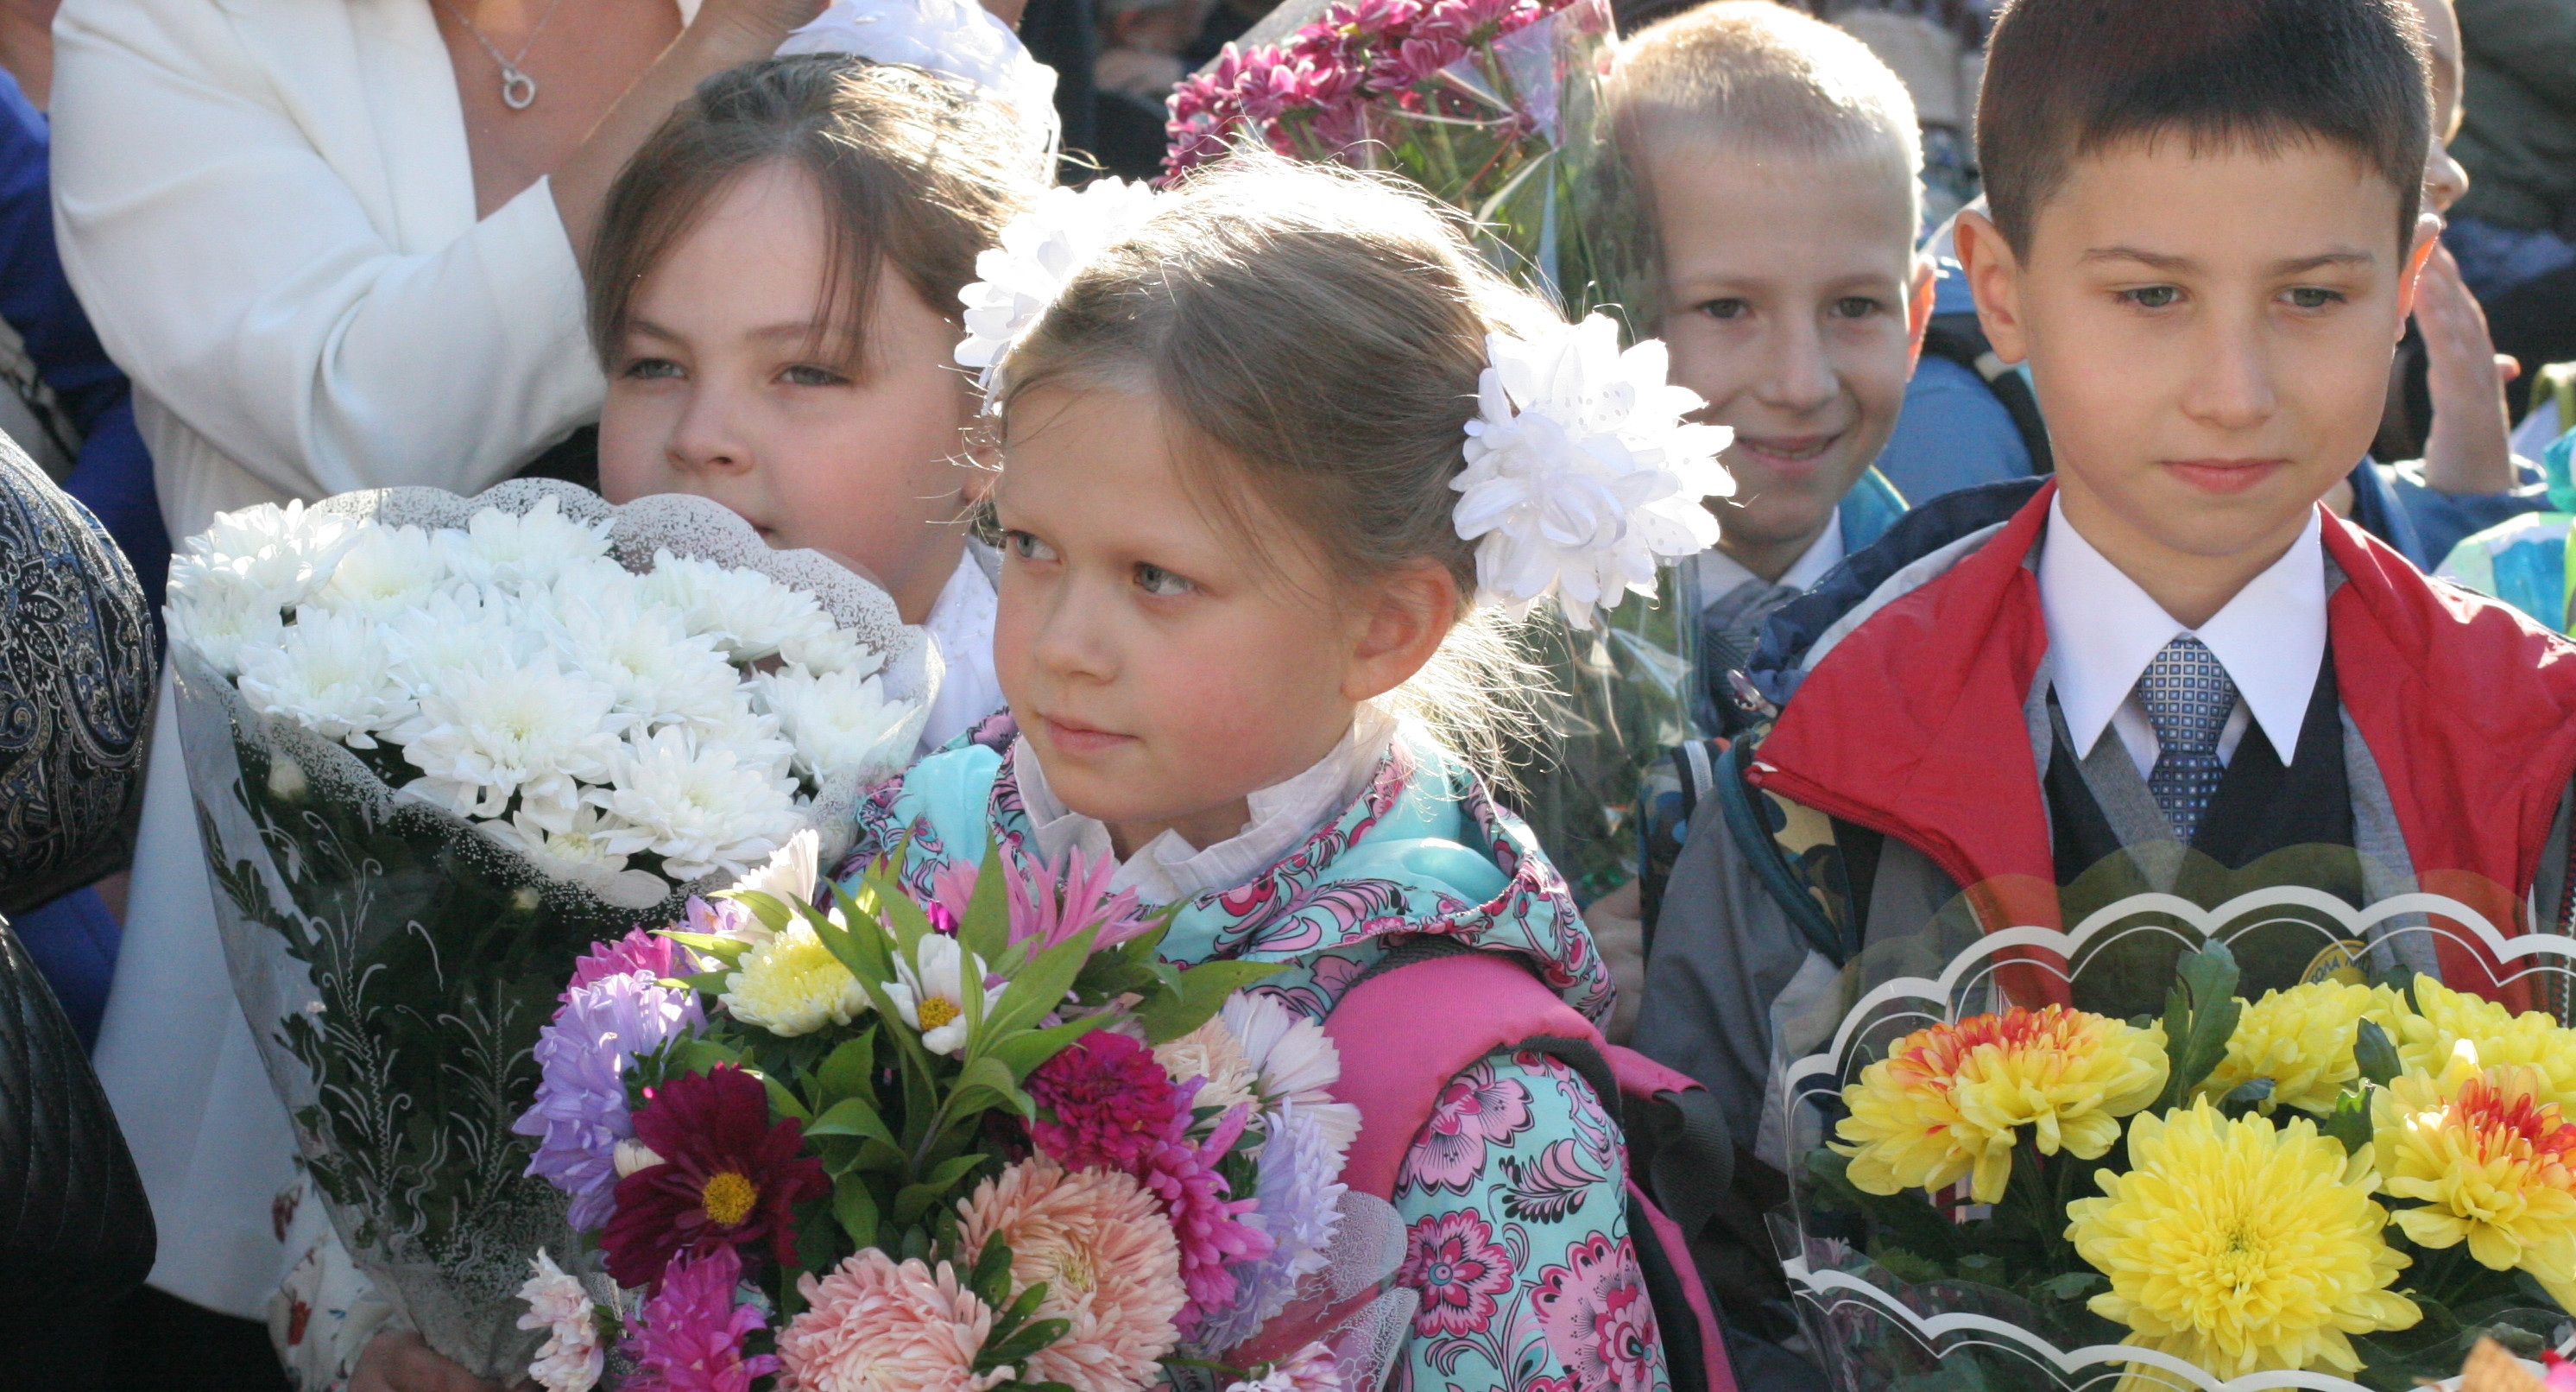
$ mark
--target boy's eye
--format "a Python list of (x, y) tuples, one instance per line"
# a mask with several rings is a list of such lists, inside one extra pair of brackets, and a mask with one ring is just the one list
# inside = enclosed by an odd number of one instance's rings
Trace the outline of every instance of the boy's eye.
[(2294, 287), (2287, 294), (2294, 307), (2305, 310), (2321, 309), (2346, 298), (2339, 292), (2321, 287)]
[(1005, 535), (1005, 545), (1011, 553), (1023, 560), (1035, 562), (1045, 562), (1057, 559), (1056, 552), (1049, 544), (1029, 533), (1021, 531), (1007, 531)]
[(1742, 299), (1729, 297), (1707, 301), (1698, 306), (1699, 311), (1714, 319), (1729, 320), (1739, 318), (1749, 312), (1749, 304)]
[(2179, 299), (2179, 291), (2177, 287), (2169, 285), (2156, 285), (2121, 291), (2121, 297), (2142, 308), (2157, 309), (2168, 307)]
[(1864, 296), (1844, 296), (1833, 302), (1832, 311), (1836, 317), (1851, 319), (1865, 318), (1882, 308), (1878, 300)]
[(848, 377), (824, 367), (808, 364), (799, 364), (784, 369), (780, 374), (780, 379), (792, 385), (820, 387), (847, 384)]
[(677, 378), (685, 375), (683, 369), (677, 364), (666, 359), (647, 357), (640, 357), (630, 360), (620, 373), (627, 379), (648, 380)]
[(1189, 580), (1150, 563), (1139, 563), (1135, 569), (1136, 584), (1147, 593), (1160, 597), (1174, 597), (1190, 592), (1194, 587)]

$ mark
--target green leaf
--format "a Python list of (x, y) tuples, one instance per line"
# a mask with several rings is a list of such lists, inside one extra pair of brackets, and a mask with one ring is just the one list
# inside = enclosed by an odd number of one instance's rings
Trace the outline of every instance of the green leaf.
[(2094, 1271), (2076, 1271), (2063, 1273), (2034, 1282), (2033, 1288), (2055, 1299), (2072, 1302), (2086, 1299), (2097, 1290), (2107, 1287), (2108, 1281), (2101, 1273)]
[(889, 1146), (895, 1145), (893, 1136), (869, 1098), (853, 1096), (841, 1099), (803, 1128), (802, 1134), (808, 1137), (850, 1136), (882, 1141)]
[(874, 1057), (875, 1028), (872, 1023), (861, 1027), (858, 1033), (836, 1046), (816, 1070), (816, 1079), (827, 1097), (872, 1097), (875, 1068)]
[(1822, 1146), (1807, 1154), (1808, 1173), (1837, 1201), (1835, 1206), (1867, 1215), (1888, 1237), (1903, 1246), (1938, 1261), (1954, 1261), (1959, 1252), (1960, 1232), (1920, 1189), (1909, 1189), (1892, 1196), (1872, 1195), (1858, 1189), (1847, 1177), (1849, 1158)]
[(1222, 960), (1204, 962), (1179, 972), (1176, 991), (1148, 999), (1134, 1012), (1152, 1044), (1160, 1044), (1190, 1033), (1211, 1018), (1234, 991), (1284, 969), (1285, 964)]
[(1008, 1304), (1012, 1253), (1002, 1233), (996, 1232), (988, 1237), (971, 1270), (968, 1284), (988, 1307), (1001, 1311)]
[[(989, 1056), (972, 1060), (959, 1074), (947, 1104), (946, 1117), (951, 1125), (998, 1105), (1011, 1107), (1025, 1117), (1034, 1117), (1034, 1103), (1017, 1085), (1017, 1080), (1000, 1060)], [(989, 1101), (977, 1094), (990, 1094)]]
[(2338, 1096), (2334, 1110), (2318, 1122), (2318, 1130), (2342, 1143), (2348, 1154), (2355, 1153), (2375, 1139), (2371, 1112), (2372, 1090), (2364, 1088), (2344, 1092)]
[(1089, 955), (1096, 930), (1088, 929), (1037, 955), (1010, 982), (980, 1028), (984, 1035), (1004, 1034), (1031, 1025), (1060, 1003)]
[(792, 920), (793, 911), (788, 903), (768, 893), (760, 891), (724, 891), (715, 896), (740, 904), (773, 933), (784, 931)]
[(741, 1063), (741, 1052), (704, 1036), (693, 1036), (673, 1045), (666, 1053), (665, 1076), (674, 1076), (709, 1072), (718, 1066)]
[(1021, 1363), (1029, 1356), (1056, 1343), (1069, 1331), (1069, 1322), (1061, 1317), (1032, 1321), (1005, 1338), (988, 1341), (975, 1363), (979, 1369)]
[(863, 1178), (855, 1174), (845, 1174), (835, 1181), (833, 1197), (833, 1215), (854, 1244), (861, 1250), (876, 1245), (879, 1222), (879, 1211), (873, 1194)]
[(938, 1165), (922, 1183), (943, 1191), (954, 1187), (958, 1182), (986, 1160), (986, 1156), (980, 1153), (956, 1156)]
[(956, 933), (960, 944), (986, 962), (996, 962), (1010, 944), (1007, 889), (1001, 845), (997, 839), (989, 843), (979, 869), (970, 900)]
[(803, 1122), (810, 1119), (811, 1114), (802, 1100), (782, 1081), (764, 1072), (746, 1068), (745, 1072), (758, 1077), (767, 1089), (773, 1110)]
[(741, 939), (676, 930), (660, 930), (657, 935), (704, 955), (716, 958), (728, 968), (734, 967), (753, 945)]
[(2226, 1043), (2233, 1034), (2244, 1004), (2233, 996), (2240, 975), (2232, 954), (2223, 941), (2210, 939), (2199, 952), (2185, 955), (2179, 963), (2177, 984), (2167, 1001), (2166, 1022), (2170, 1075), (2163, 1105), (2182, 1106), (2225, 1056)]
[(866, 1174), (873, 1173), (900, 1174), (909, 1162), (900, 1148), (888, 1142), (870, 1137), (861, 1143), (855, 1156), (836, 1173)]
[(2221, 1100), (2222, 1108), (2243, 1107), (2253, 1107), (2271, 1099), (2277, 1086), (2276, 1080), (2267, 1076), (2250, 1079), (2229, 1091)]
[(942, 1187), (927, 1183), (914, 1183), (899, 1190), (895, 1201), (893, 1217), (898, 1224), (913, 1224), (946, 1194)]
[(711, 996), (721, 996), (727, 989), (727, 979), (733, 972), (720, 968), (704, 973), (683, 977), (658, 979), (657, 984), (667, 986), (676, 985), (681, 988)]
[(1081, 1037), (1113, 1022), (1113, 1016), (1105, 1012), (1083, 1017), (1044, 1029), (1016, 1034), (993, 1045), (987, 1056), (1007, 1067), (1014, 1081), (1025, 1081), (1032, 1072)]
[(2374, 1085), (2386, 1086), (2403, 1071), (2403, 1064), (2396, 1049), (2383, 1028), (2374, 1020), (2363, 1018), (2356, 1025), (2355, 1060), (2361, 1075)]

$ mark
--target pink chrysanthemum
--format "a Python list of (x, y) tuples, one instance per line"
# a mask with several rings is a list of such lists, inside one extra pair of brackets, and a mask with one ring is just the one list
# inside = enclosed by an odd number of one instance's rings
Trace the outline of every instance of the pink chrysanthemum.
[(1096, 925), (1095, 948), (1105, 948), (1125, 942), (1152, 928), (1152, 917), (1143, 913), (1134, 890), (1111, 892), (1110, 883), (1118, 868), (1116, 857), (1106, 852), (1087, 861), (1077, 849), (1068, 849), (1060, 864), (1021, 865), (1005, 878), (1009, 902), (1009, 936), (1012, 942), (1034, 939), (1033, 951), (1052, 947)]
[(1127, 1036), (1103, 1031), (1084, 1036), (1031, 1073), (1025, 1088), (1043, 1110), (1030, 1129), (1039, 1148), (1074, 1169), (1095, 1163), (1134, 1175), (1171, 1130), (1176, 1116), (1186, 1124), (1189, 1112), (1181, 1106), (1171, 1080), (1146, 1046)]
[(1010, 1246), (1015, 1289), (1045, 1282), (1049, 1291), (1036, 1316), (1068, 1320), (1066, 1337), (1030, 1358), (1024, 1379), (1061, 1382), (1081, 1392), (1128, 1392), (1151, 1381), (1156, 1362), (1178, 1342), (1175, 1318), (1187, 1302), (1175, 1236), (1154, 1197), (1130, 1175), (1098, 1168), (1069, 1172), (1042, 1155), (1012, 1166), (960, 1204), (959, 1251), (976, 1255), (996, 1232)]
[(972, 1364), (991, 1331), (993, 1311), (960, 1283), (947, 1262), (933, 1270), (917, 1260), (897, 1264), (878, 1249), (857, 1252), (820, 1280), (808, 1273), (797, 1284), (809, 1308), (790, 1322), (777, 1341), (786, 1387), (794, 1392), (980, 1392), (1013, 1378), (1008, 1367), (977, 1374)]
[(1179, 1242), (1181, 1275), (1191, 1300), (1176, 1322), (1186, 1334), (1204, 1311), (1227, 1308), (1235, 1298), (1237, 1282), (1228, 1266), (1267, 1255), (1271, 1240), (1240, 1217), (1258, 1206), (1256, 1199), (1229, 1201), (1230, 1185), (1215, 1168), (1249, 1122), (1248, 1107), (1231, 1109), (1204, 1144), (1190, 1142), (1191, 1101), (1201, 1086), (1201, 1079), (1176, 1089), (1145, 1046), (1125, 1036), (1095, 1031), (1032, 1073), (1027, 1089), (1045, 1110), (1030, 1129), (1040, 1151), (1069, 1168), (1103, 1167), (1132, 1175), (1161, 1202)]
[(607, 976), (645, 973), (657, 980), (696, 972), (695, 956), (665, 938), (638, 928), (612, 943), (594, 943), (590, 951), (576, 960), (571, 978), (558, 1002), (568, 1002), (571, 992)]
[(778, 1371), (780, 1361), (772, 1355), (743, 1356), (746, 1336), (766, 1326), (765, 1316), (758, 1307), (734, 1303), (742, 1268), (736, 1249), (726, 1245), (701, 1256), (682, 1256), (666, 1269), (660, 1291), (641, 1309), (635, 1329), (620, 1348), (636, 1360), (636, 1372), (621, 1385), (628, 1392), (748, 1392), (753, 1379)]

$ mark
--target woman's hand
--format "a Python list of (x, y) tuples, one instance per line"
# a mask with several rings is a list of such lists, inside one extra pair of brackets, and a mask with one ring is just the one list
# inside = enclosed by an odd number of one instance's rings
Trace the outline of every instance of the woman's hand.
[(2449, 249), (2437, 245), (2426, 262), (2419, 283), (2414, 315), (2425, 345), (2432, 419), (2425, 446), (2424, 476), (2427, 487), (2446, 494), (2497, 493), (2510, 491), (2519, 481), (2511, 458), (2509, 418), (2502, 385), (2520, 372), (2513, 358), (2495, 352), (2482, 308), (2463, 281)]
[(497, 1384), (473, 1377), (461, 1367), (432, 1350), (418, 1333), (406, 1330), (380, 1332), (369, 1343), (353, 1373), (349, 1386), (350, 1392), (502, 1392)]
[(1633, 879), (1597, 900), (1584, 911), (1584, 919), (1617, 991), (1612, 1017), (1604, 1023), (1604, 1037), (1613, 1044), (1627, 1044), (1633, 1036), (1645, 987), (1644, 926), (1642, 922), (1642, 885)]

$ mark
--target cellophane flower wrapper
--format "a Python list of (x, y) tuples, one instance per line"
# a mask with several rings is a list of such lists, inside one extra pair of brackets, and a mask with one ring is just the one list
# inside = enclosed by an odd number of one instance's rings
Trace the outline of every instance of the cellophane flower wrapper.
[[(2447, 883), (2460, 899), (2415, 891), (2347, 849), (2298, 847), (2237, 873), (2167, 846), (2078, 877), (2061, 891), (2065, 929), (2024, 926), (1999, 905), (2032, 903), (2029, 885), (1983, 885), (1932, 912), (1916, 932), (1874, 935), (1833, 986), (1780, 1012), (1781, 1063), (1756, 1150), (1787, 1165), (1792, 1200), (1769, 1219), (1810, 1352), (1839, 1389), (2405, 1389), (2453, 1376), (2481, 1336), (2529, 1359), (2576, 1349), (2563, 1278), (2576, 1251), (2576, 1174), (2552, 1164), (2576, 1150), (2562, 1107), (2576, 1100), (2576, 1033), (2565, 1026), (2576, 938), (2506, 934), (2476, 906), (2511, 901)], [(2484, 1204), (2498, 1189), (2522, 1195), (2511, 1248), (2447, 1215)], [(2195, 1307), (2177, 1291), (2236, 1292)], [(2461, 1187), (2458, 1175), (2497, 1178), (2491, 1190)]]
[[(810, 552), (772, 552), (742, 520), (705, 500), (667, 495), (616, 508), (567, 483), (511, 482), (473, 499), (417, 487), (340, 496), (312, 508), (233, 515), (183, 558), (173, 585), (171, 654), (182, 738), (230, 974), (309, 1171), (357, 1265), (435, 1349), (483, 1377), (519, 1374), (542, 1335), (520, 1329), (517, 1291), (541, 1248), (574, 1262), (564, 1196), (529, 1173), (531, 1142), (511, 1131), (539, 1080), (532, 1050), (574, 962), (591, 943), (677, 916), (692, 894), (732, 883), (739, 863), (674, 868), (707, 847), (574, 859), (592, 841), (518, 835), (530, 796), (463, 812), (410, 786), (422, 778), (386, 717), (333, 679), (383, 673), (379, 651), (334, 671), (330, 652), (281, 661), (282, 634), (360, 612), (429, 641), (461, 615), (408, 599), (395, 532), (430, 573), (436, 532), (532, 516), (608, 538), (607, 557), (634, 573), (653, 569), (658, 553), (763, 577), (818, 600), (829, 620), (804, 636), (853, 671), (870, 664), (887, 759), (908, 756), (937, 679), (938, 655), (876, 586)], [(729, 849), (759, 859), (796, 829), (845, 829), (863, 781), (893, 767), (777, 772), (771, 830)], [(630, 823), (587, 805), (570, 816), (591, 834)], [(340, 541), (295, 555), (299, 528), (337, 530)], [(283, 538), (263, 550), (241, 525)], [(394, 715), (420, 706), (396, 690)], [(625, 755), (650, 742), (637, 724)], [(615, 782), (571, 785), (608, 796)], [(353, 536), (374, 552), (351, 561)], [(473, 551), (480, 565), (508, 549)]]
[[(1166, 172), (1178, 174), (1251, 139), (1286, 155), (1399, 174), (1472, 217), (1477, 245), (1501, 272), (1559, 305), (1570, 321), (1600, 310), (1638, 334), (1651, 316), (1647, 223), (1601, 112), (1601, 88), (1616, 37), (1607, 0), (1344, 0), (1281, 42), (1228, 53), (1174, 92)], [(1635, 814), (1641, 781), (1663, 754), (1695, 733), (1692, 658), (1696, 645), (1679, 573), (1665, 567), (1652, 600), (1628, 599), (1578, 629), (1543, 611), (1521, 636), (1522, 655), (1548, 672), (1552, 690), (1540, 699), (1549, 747), (1526, 752), (1526, 812), (1537, 836), (1585, 903), (1636, 877), (1639, 848)]]
[[(1320, 1027), (1247, 986), (1279, 967), (1221, 960), (1178, 969), (1155, 956), (1169, 919), (1108, 888), (1113, 860), (1036, 865), (996, 847), (977, 870), (906, 885), (887, 862), (814, 889), (811, 847), (791, 847), (745, 889), (689, 904), (684, 921), (663, 933), (670, 975), (639, 939), (598, 945), (540, 1046), (547, 1072), (523, 1129), (545, 1130), (536, 1166), (571, 1197), (574, 1221), (620, 1291), (600, 1312), (638, 1311), (607, 1361), (645, 1387), (687, 1358), (803, 1386), (1137, 1389), (1156, 1386), (1295, 1392), (1375, 1385), (1387, 1362), (1379, 1321), (1315, 1313), (1389, 1280), (1401, 1250), (1392, 1209), (1337, 1182), (1358, 1115), (1328, 1096), (1339, 1063)], [(658, 1024), (641, 1031), (610, 1000), (644, 999)], [(706, 1262), (726, 1262), (729, 1302), (704, 1290)]]

